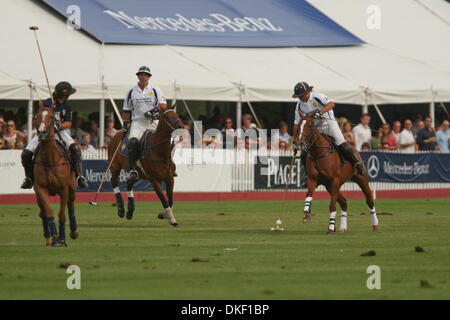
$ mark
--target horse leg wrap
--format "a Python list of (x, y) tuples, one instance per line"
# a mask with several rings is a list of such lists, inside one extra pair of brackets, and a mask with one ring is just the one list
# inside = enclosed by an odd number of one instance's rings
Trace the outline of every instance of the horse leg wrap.
[(55, 218), (53, 217), (48, 217), (47, 219), (50, 232), (51, 237), (56, 237), (57, 235), (57, 230), (55, 222)]
[(334, 231), (335, 231), (335, 223), (336, 211), (332, 211), (334, 212), (330, 212), (330, 213), (329, 230)]
[(42, 213), (38, 215), (41, 217), (43, 226), (44, 233), (44, 237), (46, 238), (50, 238), (50, 233), (49, 228), (48, 221), (47, 217), (43, 214)]
[[(132, 196), (131, 197), (129, 192), (128, 199), (128, 210), (126, 214), (126, 218), (129, 220), (131, 220), (132, 219), (135, 208), (135, 200), (133, 196)], [(131, 195), (132, 195), (132, 191), (131, 190)]]
[(311, 211), (311, 207), (312, 197), (307, 197), (305, 200), (304, 212), (309, 212)]
[(76, 231), (77, 229), (77, 224), (76, 220), (75, 213), (74, 209), (69, 209), (69, 214), (70, 228), (72, 232)]
[(341, 230), (347, 230), (347, 212), (343, 211), (341, 211), (340, 229)]
[(176, 220), (173, 214), (172, 209), (171, 207), (168, 207), (164, 209), (164, 214), (163, 212), (164, 217), (168, 220), (169, 224), (173, 225), (174, 224), (176, 223)]
[(378, 225), (378, 221), (376, 213), (375, 207), (374, 207), (370, 209), (370, 213), (372, 224), (373, 226), (377, 226)]
[(116, 193), (115, 192), (115, 196), (117, 204), (119, 208), (123, 208), (124, 204), (124, 202), (122, 196), (120, 192)]
[(65, 241), (65, 220), (63, 221), (59, 221), (59, 240), (61, 241)]

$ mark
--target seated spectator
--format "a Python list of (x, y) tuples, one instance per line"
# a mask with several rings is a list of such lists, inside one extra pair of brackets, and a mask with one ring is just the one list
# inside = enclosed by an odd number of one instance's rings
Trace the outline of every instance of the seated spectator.
[(356, 148), (359, 152), (363, 143), (368, 142), (370, 143), (372, 138), (372, 134), (371, 130), (369, 126), (370, 120), (370, 115), (366, 113), (361, 116), (360, 122), (361, 121), (358, 125), (354, 127), (352, 131), (355, 137), (356, 147)]
[(370, 148), (370, 146), (371, 148), (370, 143), (367, 142), (365, 143), (361, 146), (361, 151), (368, 151), (372, 150)]
[[(189, 135), (188, 137), (187, 132), (185, 137), (183, 137), (183, 144), (191, 143), (190, 144), (193, 149), (195, 142), (194, 129), (194, 125), (192, 121), (190, 120), (183, 120), (184, 126), (184, 128), (188, 131)], [(189, 140), (185, 140), (189, 138), (190, 135), (190, 142)]]
[[(355, 137), (352, 131), (352, 126), (350, 122), (345, 122), (342, 127), (342, 129), (343, 135), (345, 139), (352, 147), (356, 147), (356, 142)], [(362, 146), (361, 147), (362, 149)]]
[[(390, 125), (386, 123), (382, 125), (382, 133), (381, 140), (382, 150), (387, 151), (392, 151), (398, 149), (398, 142), (395, 136), (392, 132)], [(387, 145), (387, 146), (384, 145), (388, 144)]]
[(97, 150), (90, 144), (90, 137), (92, 137), (88, 134), (84, 134), (86, 135), (83, 135), (80, 145), (80, 146), (82, 150), (86, 150), (90, 153), (92, 153), (97, 154)]
[(399, 148), (401, 152), (408, 153), (412, 153), (416, 151), (417, 150), (417, 146), (412, 132), (413, 124), (412, 126), (412, 122), (409, 118), (404, 121), (404, 129), (400, 132), (399, 137)]
[(99, 148), (99, 127), (97, 121), (93, 120), (90, 120), (90, 135), (91, 145), (96, 148)]
[(72, 120), (71, 135), (72, 136), (76, 135), (78, 139), (78, 141), (81, 141), (83, 135), (87, 134), (87, 132), (80, 128), (82, 124), (82, 118), (77, 115), (79, 114), (74, 114), (73, 120)]
[(244, 134), (253, 130), (255, 132), (256, 140), (252, 139), (247, 139), (247, 137), (245, 142), (246, 146), (246, 150), (247, 148), (247, 143), (250, 149), (256, 149), (258, 145), (259, 147), (260, 141), (259, 136), (259, 132), (256, 127), (256, 124), (252, 123), (253, 117), (249, 114), (244, 114), (242, 117), (243, 124), (243, 128)]
[(431, 117), (427, 116), (425, 119), (425, 127), (419, 131), (418, 130), (416, 141), (419, 146), (419, 150), (423, 151), (427, 150), (430, 151), (439, 150), (439, 148), (436, 143), (436, 135), (432, 127), (432, 121)]
[(441, 128), (440, 130), (436, 132), (436, 139), (439, 149), (444, 153), (448, 153), (449, 151), (450, 138), (449, 131), (449, 122), (448, 120), (444, 120), (441, 124)]
[(0, 116), (0, 149), (4, 149), (7, 148), (5, 141), (3, 137), (3, 135), (6, 129), (6, 122), (4, 120), (3, 116)]
[(397, 140), (398, 141), (399, 141), (399, 137), (401, 130), (401, 122), (399, 121), (394, 121), (393, 124), (392, 129), (392, 133), (395, 137)]
[(382, 144), (381, 146), (382, 131), (382, 127), (380, 127), (377, 132), (376, 136), (371, 140), (372, 145), (371, 149), (374, 150), (381, 150)]
[(15, 128), (15, 123), (12, 119), (7, 122), (5, 133), (4, 131), (3, 137), (7, 146), (8, 149), (23, 149), (25, 146), (26, 140), (26, 136)]
[(106, 147), (108, 146), (112, 138), (118, 131), (118, 130), (114, 128), (114, 126), (115, 124), (113, 119), (109, 117), (106, 121), (106, 127), (105, 132), (104, 143)]
[[(288, 126), (286, 122), (282, 121), (280, 123), (280, 129), (275, 133), (273, 138), (273, 142), (281, 148), (282, 144), (283, 144), (285, 149), (282, 150), (286, 150), (287, 146), (291, 143), (291, 137), (287, 131), (288, 131)], [(273, 147), (276, 148), (275, 144)]]
[(224, 122), (224, 125), (221, 131), (223, 136), (223, 148), (229, 149), (233, 149), (235, 145), (235, 131), (233, 127), (233, 122), (231, 118), (226, 118)]
[(78, 139), (77, 135), (72, 135), (74, 136), (71, 136), (74, 141), (74, 143), (79, 143), (79, 139)]

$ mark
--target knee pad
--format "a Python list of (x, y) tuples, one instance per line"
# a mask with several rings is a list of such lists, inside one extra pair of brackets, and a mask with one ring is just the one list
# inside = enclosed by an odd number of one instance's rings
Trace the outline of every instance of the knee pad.
[(128, 142), (128, 149), (131, 150), (137, 150), (139, 145), (139, 142), (137, 138), (131, 138)]
[(71, 155), (75, 158), (81, 158), (81, 149), (79, 145), (80, 144), (74, 143), (69, 146), (69, 151)]
[(24, 165), (28, 165), (32, 163), (33, 156), (33, 152), (27, 149), (24, 149), (21, 154), (21, 158), (23, 166)]

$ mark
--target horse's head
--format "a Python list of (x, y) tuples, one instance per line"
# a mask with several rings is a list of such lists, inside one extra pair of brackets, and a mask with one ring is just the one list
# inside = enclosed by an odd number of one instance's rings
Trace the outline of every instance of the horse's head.
[(313, 142), (314, 135), (314, 131), (317, 129), (317, 125), (315, 123), (315, 117), (316, 111), (306, 114), (302, 112), (299, 109), (299, 113), (302, 119), (299, 125), (300, 125), (299, 135), (300, 135), (299, 141), (301, 148), (308, 149), (311, 145)]
[(51, 139), (54, 135), (54, 108), (53, 106), (49, 108), (42, 107), (40, 108), (36, 118), (36, 124), (37, 134), (39, 138), (39, 140), (46, 140)]
[(170, 108), (160, 113), (160, 119), (162, 119), (166, 124), (169, 128), (171, 132), (177, 129), (183, 129), (184, 127), (183, 121), (181, 120), (179, 116), (173, 109), (174, 108)]

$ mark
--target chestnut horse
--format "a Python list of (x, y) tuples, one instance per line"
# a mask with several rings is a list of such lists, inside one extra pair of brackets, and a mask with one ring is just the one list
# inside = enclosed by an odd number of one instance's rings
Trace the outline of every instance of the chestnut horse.
[[(55, 139), (54, 116), (54, 105), (48, 109), (41, 106), (37, 115), (36, 120), (37, 133), (39, 140), (39, 147), (35, 156), (34, 165), (34, 182), (33, 186), (37, 197), (37, 202), (40, 208), (40, 217), (41, 217), (47, 246), (67, 246), (65, 239), (65, 206), (68, 206), (70, 226), (70, 237), (75, 240), (78, 236), (74, 207), (76, 192), (76, 181), (75, 174), (71, 168), (69, 158), (63, 147), (58, 145)], [(56, 227), (54, 213), (50, 205), (50, 201), (49, 197), (58, 194), (60, 197), (59, 224), (59, 236)]]
[[(164, 209), (164, 213), (158, 215), (159, 220), (166, 218), (171, 225), (175, 227), (179, 226), (172, 212), (175, 164), (171, 161), (171, 142), (172, 132), (177, 129), (184, 129), (183, 122), (172, 108), (158, 114), (160, 119), (156, 129), (153, 133), (146, 131), (141, 139), (140, 145), (143, 145), (139, 158), (136, 164), (136, 168), (139, 174), (139, 179), (148, 179), (152, 185), (161, 202)], [(111, 165), (111, 172), (112, 176), (111, 180), (116, 198), (118, 210), (118, 217), (123, 218), (125, 213), (124, 204), (119, 187), (118, 179), (122, 169), (128, 172), (128, 158), (119, 152)], [(128, 203), (126, 215), (128, 221), (132, 219), (135, 208), (133, 189), (135, 182), (127, 181)], [(123, 140), (123, 133), (119, 131), (112, 139), (108, 147), (108, 161), (111, 162), (115, 151), (118, 145)], [(164, 196), (161, 185), (163, 181), (165, 182), (167, 198)]]
[[(343, 163), (340, 156), (332, 142), (330, 137), (325, 136), (320, 133), (318, 129), (321, 120), (314, 117), (315, 112), (308, 114), (300, 114), (302, 119), (300, 126), (300, 147), (308, 153), (306, 164), (307, 180), (307, 186), (308, 190), (306, 195), (303, 221), (307, 222), (311, 220), (311, 207), (312, 197), (315, 190), (319, 185), (324, 185), (331, 196), (330, 207), (330, 220), (328, 234), (332, 234), (335, 230), (336, 202), (339, 202), (341, 209), (341, 221), (339, 232), (345, 232), (347, 229), (347, 203), (345, 198), (340, 191), (341, 186), (350, 179), (359, 185), (365, 196), (367, 204), (370, 210), (373, 231), (378, 231), (378, 221), (371, 190), (369, 186), (369, 177), (366, 169), (364, 175), (359, 175), (352, 165), (348, 162)], [(355, 150), (358, 158), (361, 159), (358, 152)]]

